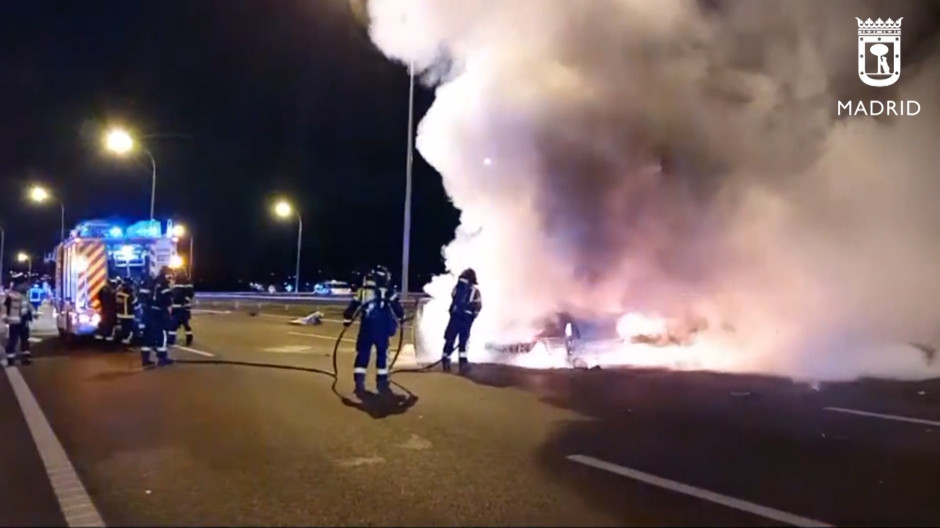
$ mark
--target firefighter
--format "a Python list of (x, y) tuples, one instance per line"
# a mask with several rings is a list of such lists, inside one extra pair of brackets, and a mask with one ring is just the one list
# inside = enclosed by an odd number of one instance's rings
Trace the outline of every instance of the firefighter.
[(344, 313), (344, 326), (349, 327), (356, 316), (360, 316), (360, 326), (356, 342), (356, 355), (354, 363), (354, 379), (356, 392), (360, 394), (365, 392), (365, 378), (373, 346), (376, 351), (376, 384), (379, 392), (386, 393), (390, 392), (389, 380), (388, 357), (389, 340), (397, 331), (399, 325), (404, 316), (404, 311), (397, 292), (390, 286), (390, 272), (383, 266), (376, 266), (365, 278), (362, 286), (357, 292)]
[(154, 279), (152, 287), (152, 300), (149, 307), (148, 331), (150, 336), (148, 343), (155, 352), (157, 357), (157, 365), (161, 366), (168, 365), (174, 362), (168, 357), (168, 331), (171, 326), (170, 319), (170, 311), (172, 303), (172, 288), (170, 270), (165, 265)]
[(190, 324), (192, 303), (194, 296), (194, 289), (186, 272), (181, 270), (177, 274), (177, 279), (173, 286), (173, 300), (171, 314), (171, 329), (169, 333), (171, 342), (175, 343), (179, 327), (182, 326), (185, 332), (185, 342), (186, 346), (191, 345), (193, 340), (193, 331)]
[(98, 334), (95, 339), (104, 339), (108, 341), (112, 341), (116, 330), (117, 320), (117, 303), (116, 299), (117, 287), (117, 283), (116, 279), (109, 279), (99, 291), (97, 297), (100, 308), (100, 321), (98, 327)]
[(13, 289), (7, 291), (3, 306), (3, 322), (8, 325), (7, 340), (5, 351), (5, 357), (2, 362), (5, 365), (14, 366), (17, 358), (17, 345), (19, 345), (19, 353), (22, 365), (28, 365), (32, 362), (29, 344), (29, 326), (33, 318), (33, 308), (26, 295), (29, 286), (20, 278), (14, 284)]
[(116, 331), (116, 336), (123, 344), (130, 344), (137, 333), (135, 316), (136, 298), (132, 282), (128, 280), (126, 281), (121, 281), (116, 294), (117, 318), (118, 325)]
[(148, 340), (149, 336), (147, 332), (147, 322), (149, 318), (149, 307), (152, 301), (153, 293), (152, 295), (153, 282), (152, 278), (144, 276), (140, 279), (139, 283), (135, 285), (136, 296), (134, 308), (137, 334), (135, 337), (141, 344), (141, 350), (142, 356), (149, 358), (151, 350)]
[(469, 374), (469, 363), (467, 349), (471, 328), (482, 307), (482, 299), (477, 283), (476, 273), (471, 267), (461, 273), (455, 286), (452, 291), (452, 300), (449, 311), (450, 315), (444, 336), (445, 340), (441, 362), (443, 370), (448, 373), (451, 369), (451, 358), (456, 340), (458, 351), (459, 369), (461, 374)]

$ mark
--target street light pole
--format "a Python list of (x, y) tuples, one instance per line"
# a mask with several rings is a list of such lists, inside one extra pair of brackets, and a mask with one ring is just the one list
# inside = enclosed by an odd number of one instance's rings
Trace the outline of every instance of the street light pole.
[(411, 224), (412, 190), (413, 148), (414, 91), (415, 87), (414, 64), (413, 58), (409, 65), (409, 94), (408, 117), (406, 170), (406, 182), (403, 227), (402, 260), (402, 300), (407, 302), (409, 291), (410, 238)]
[(5, 252), (5, 229), (2, 227), (0, 227), (0, 289), (3, 289), (5, 282), (4, 284), (3, 277)]
[(150, 221), (152, 225), (155, 215), (155, 197), (157, 174), (157, 168), (154, 156), (152, 154), (149, 150), (145, 148), (144, 151), (148, 156), (152, 164), (152, 185), (150, 207)]
[(298, 210), (296, 213), (298, 221), (297, 253), (296, 258), (294, 292), (299, 294), (299, 275), (300, 271), (302, 239), (303, 225), (302, 218)]
[(64, 234), (65, 230), (65, 211), (64, 202), (61, 200), (59, 200), (61, 214), (60, 221), (60, 242), (64, 242), (65, 238)]
[(193, 261), (194, 245), (192, 233), (190, 231), (189, 242), (189, 262), (188, 269), (189, 267), (188, 273), (190, 281), (190, 284), (194, 284), (193, 279)]

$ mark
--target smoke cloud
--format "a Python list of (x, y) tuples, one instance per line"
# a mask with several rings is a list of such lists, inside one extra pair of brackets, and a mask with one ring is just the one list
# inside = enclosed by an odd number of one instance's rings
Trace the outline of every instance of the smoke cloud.
[[(690, 349), (697, 367), (834, 380), (866, 375), (915, 378), (939, 374), (910, 343), (940, 344), (940, 150), (935, 143), (940, 134), (940, 50), (931, 34), (937, 24), (937, 8), (928, 2), (791, 0), (786, 2), (657, 0), (372, 0), (368, 7), (371, 38), (388, 57), (413, 66), (436, 91), (436, 101), (418, 126), (417, 149), (441, 174), (446, 190), (461, 213), (461, 226), (443, 253), (449, 272), (476, 268), (486, 304), (474, 332), (474, 341), (528, 337), (541, 318), (563, 309), (587, 316), (632, 312), (672, 318), (694, 314), (710, 321), (704, 343)], [(858, 80), (855, 18), (903, 18), (903, 69), (899, 83), (889, 88), (869, 89)], [(918, 100), (922, 110), (916, 117), (836, 117), (837, 100)], [(436, 298), (448, 297), (454, 277), (439, 277), (425, 288)], [(645, 363), (669, 362), (670, 353), (652, 351)]]

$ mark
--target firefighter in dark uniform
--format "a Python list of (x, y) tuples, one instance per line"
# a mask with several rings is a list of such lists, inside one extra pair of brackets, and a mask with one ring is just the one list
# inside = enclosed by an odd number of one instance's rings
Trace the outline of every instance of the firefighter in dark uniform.
[(137, 333), (136, 324), (136, 298), (132, 282), (129, 280), (124, 281), (120, 281), (116, 295), (117, 315), (118, 326), (116, 332), (116, 336), (123, 344), (130, 344)]
[(170, 312), (172, 303), (172, 278), (168, 267), (162, 267), (153, 284), (153, 300), (150, 306), (151, 330), (151, 346), (157, 355), (157, 364), (161, 366), (170, 364), (174, 362), (168, 357), (168, 331), (171, 326)]
[(135, 286), (136, 298), (134, 309), (137, 333), (135, 337), (141, 345), (141, 351), (148, 359), (150, 356), (151, 349), (148, 341), (149, 335), (147, 332), (147, 322), (149, 318), (149, 307), (152, 301), (153, 295), (152, 290), (153, 286), (153, 282), (152, 278), (146, 276), (141, 278), (140, 282)]
[(98, 332), (96, 339), (104, 339), (109, 341), (113, 341), (117, 322), (117, 309), (116, 296), (117, 284), (115, 279), (110, 279), (105, 284), (98, 292), (97, 297), (100, 309), (100, 321), (98, 325)]
[[(170, 325), (171, 287), (168, 279), (169, 271), (165, 266), (155, 277), (145, 279), (140, 290), (140, 298), (143, 305), (143, 320), (144, 344), (141, 349), (142, 359), (142, 366), (146, 368), (154, 365), (151, 356), (151, 351), (156, 352), (157, 365), (166, 365), (172, 363), (168, 356), (167, 331)], [(144, 292), (149, 294), (145, 297)]]
[(17, 359), (17, 345), (19, 345), (19, 355), (21, 359), (21, 364), (26, 365), (31, 364), (31, 355), (29, 343), (29, 327), (33, 317), (33, 308), (26, 295), (28, 286), (23, 279), (18, 279), (14, 284), (14, 288), (7, 291), (2, 310), (3, 322), (8, 325), (5, 353), (2, 363), (9, 366), (14, 366)]
[(377, 266), (366, 277), (362, 286), (357, 292), (344, 313), (344, 326), (349, 327), (355, 317), (360, 316), (360, 327), (356, 342), (356, 355), (354, 363), (354, 380), (357, 394), (365, 392), (365, 378), (373, 346), (376, 352), (376, 384), (379, 392), (386, 393), (390, 391), (389, 381), (388, 352), (390, 337), (396, 333), (399, 325), (404, 316), (404, 310), (397, 293), (390, 285), (390, 272), (383, 266)]
[(461, 374), (469, 373), (469, 362), (467, 350), (471, 328), (482, 307), (482, 301), (474, 269), (468, 268), (461, 273), (455, 286), (452, 291), (452, 300), (449, 311), (450, 317), (444, 335), (445, 340), (441, 362), (443, 370), (448, 373), (451, 369), (451, 357), (456, 341), (458, 352), (459, 367)]
[(186, 272), (181, 270), (177, 274), (176, 282), (173, 285), (173, 300), (171, 314), (171, 328), (169, 332), (170, 342), (176, 344), (177, 333), (181, 325), (185, 332), (185, 342), (186, 346), (191, 345), (194, 337), (192, 328), (190, 324), (192, 303), (194, 296), (194, 289)]

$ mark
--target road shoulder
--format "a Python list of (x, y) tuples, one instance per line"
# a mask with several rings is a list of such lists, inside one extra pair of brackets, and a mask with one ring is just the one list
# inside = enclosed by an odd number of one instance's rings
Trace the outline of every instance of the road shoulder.
[(0, 455), (0, 472), (3, 476), (0, 480), (0, 526), (66, 526), (65, 520), (59, 508), (57, 500), (41, 459), (6, 372), (2, 371), (0, 375)]

